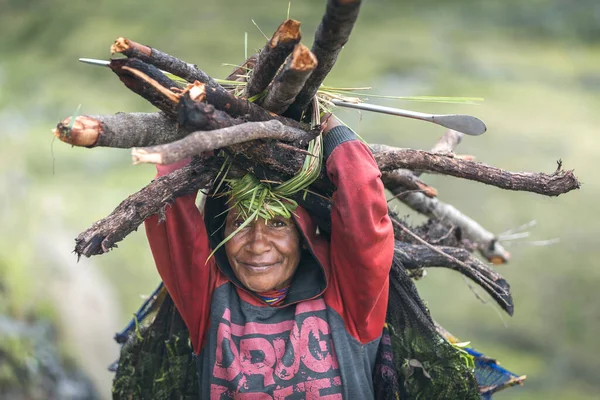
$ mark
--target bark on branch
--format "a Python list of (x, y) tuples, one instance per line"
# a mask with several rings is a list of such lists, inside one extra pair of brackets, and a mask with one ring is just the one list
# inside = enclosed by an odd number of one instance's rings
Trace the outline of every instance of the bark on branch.
[(148, 101), (169, 116), (173, 118), (177, 118), (177, 113), (176, 108), (180, 96), (169, 89), (174, 88), (178, 85), (166, 76), (154, 66), (145, 63), (137, 59), (132, 58), (130, 59), (112, 59), (109, 65), (111, 69), (128, 88)]
[(283, 114), (294, 101), (299, 92), (301, 91), (306, 81), (314, 70), (317, 65), (317, 59), (306, 46), (299, 44), (294, 48), (292, 55), (283, 67), (277, 74), (270, 86), (266, 95), (261, 104), (266, 109), (277, 114)]
[(194, 192), (211, 184), (219, 169), (218, 165), (214, 159), (196, 159), (187, 166), (155, 180), (138, 192), (128, 197), (108, 216), (96, 222), (89, 228), (80, 234), (76, 239), (75, 253), (79, 256), (90, 257), (94, 255), (106, 253), (129, 234), (138, 228), (145, 219), (159, 212), (168, 204), (172, 203), (174, 199), (183, 195)]
[(467, 250), (459, 248), (443, 246), (435, 247), (435, 250), (427, 246), (404, 243), (405, 242), (395, 241), (395, 254), (400, 260), (405, 268), (410, 269), (414, 269), (430, 267), (443, 267), (453, 269), (469, 278), (483, 288), (509, 315), (513, 314), (514, 306), (509, 284), (496, 272), (472, 256)]
[(358, 15), (361, 2), (360, 0), (328, 0), (325, 14), (316, 32), (312, 50), (318, 61), (317, 67), (294, 102), (295, 109), (300, 113), (308, 107), (320, 86), (333, 67), (342, 48), (348, 40)]
[(406, 149), (400, 149), (374, 154), (375, 158), (379, 167), (382, 172), (402, 168), (435, 172), (471, 180), (509, 190), (532, 192), (548, 196), (556, 196), (579, 188), (580, 184), (572, 171), (557, 170), (553, 174), (521, 172), (511, 172), (477, 162), (454, 158), (452, 155), (440, 155), (420, 150)]
[(463, 236), (473, 242), (483, 257), (494, 264), (502, 264), (507, 262), (510, 258), (510, 254), (498, 241), (495, 235), (484, 228), (478, 223), (451, 205), (443, 202), (437, 198), (429, 198), (419, 193), (408, 193), (408, 194), (400, 196), (400, 200), (416, 211), (431, 218), (436, 218), (449, 227), (456, 227), (460, 229)]
[(54, 135), (62, 141), (75, 146), (88, 147), (98, 147), (129, 148), (141, 146), (151, 146), (171, 142), (182, 138), (190, 132), (179, 125), (174, 121), (161, 112), (157, 113), (118, 113), (114, 115), (103, 115), (77, 116), (71, 128), (71, 117), (61, 121), (53, 131)]
[(244, 97), (249, 98), (263, 92), (267, 87), (285, 60), (299, 42), (301, 38), (300, 29), (300, 22), (290, 19), (288, 19), (281, 24), (259, 54), (258, 60), (249, 78)]
[(122, 37), (118, 37), (110, 49), (112, 54), (116, 53), (120, 53), (130, 58), (136, 58), (141, 60), (158, 68), (184, 79), (190, 83), (197, 81), (204, 83), (209, 87), (221, 87), (218, 83), (195, 65), (188, 63), (160, 51)]
[(280, 121), (272, 120), (264, 122), (251, 122), (212, 131), (201, 131), (195, 132), (176, 142), (150, 147), (132, 149), (132, 157), (135, 164), (140, 163), (171, 164), (190, 156), (200, 154), (204, 152), (258, 139), (276, 138), (285, 141), (309, 140), (315, 137), (305, 131), (285, 126)]

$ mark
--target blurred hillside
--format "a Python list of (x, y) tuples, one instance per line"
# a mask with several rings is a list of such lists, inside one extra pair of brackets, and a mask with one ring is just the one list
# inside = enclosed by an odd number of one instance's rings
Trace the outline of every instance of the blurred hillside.
[[(504, 243), (514, 256), (508, 265), (499, 267), (511, 285), (516, 306), (515, 317), (504, 316), (491, 302), (482, 304), (457, 274), (436, 269), (417, 285), (436, 319), (446, 328), (513, 371), (530, 376), (524, 387), (509, 390), (497, 398), (542, 399), (593, 399), (600, 390), (599, 300), (600, 270), (593, 264), (599, 257), (600, 228), (595, 217), (600, 191), (593, 155), (600, 144), (600, 2), (590, 0), (480, 1), (470, 0), (365, 0), (357, 25), (326, 84), (341, 86), (372, 86), (375, 94), (396, 95), (476, 96), (486, 98), (480, 106), (387, 101), (372, 101), (425, 112), (474, 114), (485, 121), (489, 131), (481, 137), (466, 137), (457, 152), (476, 155), (478, 160), (513, 171), (554, 171), (558, 158), (583, 181), (582, 190), (555, 198), (502, 190), (454, 178), (432, 175), (424, 178), (439, 190), (441, 199), (456, 206), (496, 234), (536, 219), (531, 237)], [(288, 2), (218, 0), (165, 2), (34, 0), (0, 0), (0, 227), (0, 291), (9, 295), (0, 312), (24, 319), (42, 315), (57, 321), (65, 352), (76, 359), (108, 399), (111, 375), (105, 369), (119, 354), (112, 338), (159, 280), (142, 229), (126, 238), (112, 253), (78, 262), (71, 252), (78, 233), (113, 210), (120, 201), (147, 184), (155, 172), (153, 166), (132, 166), (128, 150), (72, 148), (52, 138), (50, 130), (80, 105), (83, 115), (153, 110), (152, 106), (126, 89), (109, 70), (77, 63), (79, 57), (108, 59), (110, 44), (121, 35), (194, 63), (214, 77), (225, 77), (232, 68), (221, 64), (244, 61), (244, 33), (248, 31), (248, 54), (262, 47), (265, 40), (251, 19), (269, 36), (286, 16)], [(443, 132), (443, 128), (395, 117), (340, 111), (339, 116), (369, 141), (402, 147), (429, 148)], [(292, 1), (290, 17), (302, 21), (303, 42), (310, 46), (313, 33), (323, 13), (325, 1)], [(560, 237), (560, 243), (540, 248), (529, 242)], [(411, 213), (400, 204), (396, 204), (401, 215)]]

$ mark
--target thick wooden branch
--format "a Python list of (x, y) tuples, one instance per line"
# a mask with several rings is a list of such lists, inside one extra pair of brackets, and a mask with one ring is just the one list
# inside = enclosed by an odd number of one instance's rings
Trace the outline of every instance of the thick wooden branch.
[(94, 255), (106, 253), (120, 241), (133, 231), (148, 217), (161, 212), (166, 205), (172, 203), (174, 199), (183, 195), (194, 192), (211, 184), (219, 169), (218, 163), (213, 159), (196, 159), (187, 166), (155, 180), (138, 192), (130, 196), (125, 200), (108, 216), (96, 222), (76, 238), (75, 253), (79, 256), (90, 257)]
[(171, 164), (190, 156), (200, 154), (204, 152), (258, 139), (274, 138), (285, 141), (309, 140), (315, 136), (304, 131), (286, 126), (275, 120), (263, 122), (251, 122), (211, 131), (201, 131), (195, 132), (176, 142), (145, 148), (132, 148), (133, 163)]
[(322, 83), (333, 67), (342, 48), (347, 42), (358, 16), (361, 0), (328, 0), (325, 14), (315, 34), (314, 42), (311, 50), (315, 55), (318, 61), (318, 66), (306, 83), (304, 88), (297, 97), (294, 103), (295, 108), (301, 112), (305, 110), (310, 104)]
[(245, 97), (249, 98), (263, 92), (267, 87), (285, 60), (299, 42), (301, 38), (300, 29), (300, 22), (290, 19), (288, 19), (281, 24), (259, 54), (258, 60), (249, 78), (245, 93)]
[(70, 128), (71, 117), (59, 123), (53, 131), (54, 135), (62, 141), (75, 146), (90, 147), (130, 148), (140, 146), (151, 146), (170, 142), (180, 139), (190, 132), (179, 125), (163, 113), (158, 113), (118, 113), (114, 115), (105, 115), (77, 116), (72, 128)]
[(127, 87), (135, 93), (141, 96), (170, 117), (176, 118), (177, 114), (176, 108), (178, 103), (179, 96), (168, 89), (177, 87), (175, 82), (168, 78), (158, 69), (137, 59), (132, 58), (130, 59), (112, 59), (109, 65), (111, 69)]
[[(205, 96), (204, 87), (192, 86), (181, 98), (178, 105), (178, 121), (179, 125), (185, 127), (188, 131), (211, 130), (219, 129), (241, 124), (246, 121), (239, 118), (234, 118), (222, 111), (218, 110), (213, 106), (204, 102)], [(195, 89), (202, 89), (199, 92)]]
[(184, 79), (190, 83), (197, 81), (204, 83), (209, 87), (221, 87), (218, 83), (195, 65), (188, 63), (160, 51), (122, 37), (118, 37), (111, 47), (111, 54), (120, 53), (128, 57), (139, 59), (158, 68)]
[(298, 44), (294, 49), (292, 55), (278, 73), (269, 87), (268, 92), (260, 105), (266, 109), (277, 114), (283, 114), (294, 101), (299, 92), (302, 90), (306, 81), (317, 66), (317, 62), (316, 58), (308, 48), (302, 44)]
[(70, 117), (60, 122), (53, 131), (54, 135), (62, 141), (75, 146), (88, 147), (102, 147), (125, 148), (153, 146), (173, 142), (182, 138), (191, 132), (199, 130), (212, 130), (244, 123), (244, 120), (236, 119), (206, 103), (194, 101), (187, 95), (182, 97), (176, 109), (178, 117), (177, 122), (162, 113), (119, 113), (112, 115), (77, 116), (72, 126)]
[[(241, 98), (237, 98), (231, 93), (224, 89), (206, 88), (206, 89), (206, 101), (210, 104), (214, 105), (218, 110), (224, 111), (233, 117), (242, 117), (249, 121), (266, 121), (275, 119), (286, 125), (300, 129), (309, 130), (309, 126), (289, 118), (286, 118), (270, 112), (258, 105)], [(203, 85), (200, 83), (195, 83), (196, 86)]]
[[(443, 134), (429, 151), (432, 153), (452, 155), (456, 146), (460, 143), (464, 134), (460, 132), (449, 129)], [(401, 150), (399, 148), (382, 144), (369, 144), (374, 153), (379, 153), (387, 151)], [(406, 169), (396, 169), (396, 170), (385, 172), (384, 175), (389, 174), (393, 174), (397, 171), (403, 174), (411, 173), (418, 177), (422, 174), (423, 171), (413, 171)], [(459, 156), (453, 155), (457, 157)]]
[(459, 248), (442, 246), (433, 248), (427, 246), (404, 243), (405, 242), (395, 241), (395, 254), (400, 260), (405, 268), (410, 269), (414, 269), (432, 267), (443, 267), (453, 269), (468, 277), (484, 289), (509, 315), (513, 314), (514, 306), (509, 284), (495, 271), (472, 256), (467, 250)]
[(477, 162), (459, 159), (455, 158), (451, 155), (434, 154), (426, 151), (409, 149), (397, 149), (399, 150), (376, 153), (374, 156), (381, 171), (383, 172), (401, 168), (436, 172), (475, 181), (509, 190), (532, 192), (548, 196), (556, 196), (579, 188), (580, 184), (572, 171), (557, 170), (553, 174), (521, 172), (511, 172)]

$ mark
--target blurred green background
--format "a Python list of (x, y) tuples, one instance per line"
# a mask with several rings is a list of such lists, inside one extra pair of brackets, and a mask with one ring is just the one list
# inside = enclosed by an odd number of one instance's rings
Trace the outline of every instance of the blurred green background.
[[(457, 105), (391, 101), (373, 102), (426, 112), (475, 114), (486, 122), (489, 131), (481, 137), (466, 137), (456, 152), (475, 155), (478, 160), (513, 171), (553, 172), (559, 158), (567, 169), (574, 169), (583, 184), (582, 189), (556, 198), (508, 191), (436, 174), (424, 178), (439, 190), (441, 200), (451, 203), (496, 234), (535, 220), (530, 237), (504, 244), (513, 255), (510, 264), (498, 268), (512, 286), (516, 309), (514, 317), (504, 316), (494, 304), (480, 302), (458, 274), (433, 268), (418, 285), (435, 318), (453, 333), (517, 373), (529, 375), (525, 386), (501, 393), (497, 398), (540, 399), (594, 399), (600, 390), (599, 302), (600, 271), (593, 263), (600, 257), (596, 213), (600, 190), (593, 154), (598, 151), (600, 117), (600, 3), (596, 0), (485, 0), (365, 0), (356, 27), (326, 84), (340, 86), (373, 86), (372, 93), (389, 95), (484, 96), (481, 105)], [(286, 16), (288, 2), (217, 0), (164, 2), (35, 0), (0, 0), (0, 273), (0, 313), (19, 319), (49, 317), (57, 323), (62, 350), (87, 372), (104, 398), (109, 398), (111, 375), (105, 368), (118, 357), (118, 347), (111, 339), (159, 281), (142, 229), (128, 237), (111, 253), (78, 262), (72, 252), (76, 235), (112, 211), (119, 202), (148, 183), (155, 173), (152, 165), (132, 166), (128, 150), (73, 148), (52, 138), (51, 129), (81, 104), (81, 114), (110, 114), (120, 111), (153, 111), (153, 107), (124, 87), (109, 70), (77, 63), (77, 57), (108, 59), (110, 44), (121, 35), (194, 63), (215, 77), (226, 77), (232, 68), (223, 64), (244, 61), (244, 33), (248, 31), (248, 52), (261, 48), (265, 40), (251, 19), (269, 36)], [(444, 131), (441, 127), (401, 118), (343, 111), (338, 115), (370, 142), (428, 149)], [(309, 46), (324, 9), (325, 0), (291, 2), (291, 17), (302, 22), (303, 42)], [(560, 243), (542, 247), (528, 242), (559, 237)], [(399, 214), (411, 214), (402, 204), (396, 204)]]

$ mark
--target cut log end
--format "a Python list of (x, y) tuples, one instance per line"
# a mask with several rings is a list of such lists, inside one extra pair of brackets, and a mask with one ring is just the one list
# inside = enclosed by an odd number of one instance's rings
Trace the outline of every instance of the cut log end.
[(427, 197), (432, 198), (437, 197), (438, 193), (437, 189), (421, 182), (415, 182), (415, 183), (419, 188)]
[(196, 102), (204, 102), (206, 99), (206, 85), (200, 82), (197, 81), (193, 83), (195, 84), (190, 85), (189, 88), (188, 93), (191, 99)]
[(318, 63), (316, 56), (303, 44), (299, 44), (295, 46), (293, 53), (292, 58), (291, 68), (298, 71), (311, 71), (315, 69)]
[(110, 50), (112, 54), (119, 53), (126, 54), (132, 50), (136, 50), (142, 54), (149, 56), (151, 55), (152, 49), (149, 47), (130, 40), (123, 37), (118, 37), (115, 41), (111, 46)]
[(490, 257), (489, 260), (493, 265), (500, 265), (508, 263), (508, 262), (510, 259), (510, 253), (507, 252), (501, 256), (498, 256)]
[(288, 19), (282, 23), (274, 34), (269, 43), (271, 48), (275, 48), (279, 43), (298, 42), (301, 38), (300, 27), (300, 22), (292, 19)]
[(74, 146), (85, 147), (94, 147), (102, 133), (102, 124), (97, 120), (87, 116), (77, 116), (71, 128), (71, 116), (58, 124), (56, 129), (52, 130), (54, 136), (64, 142)]

